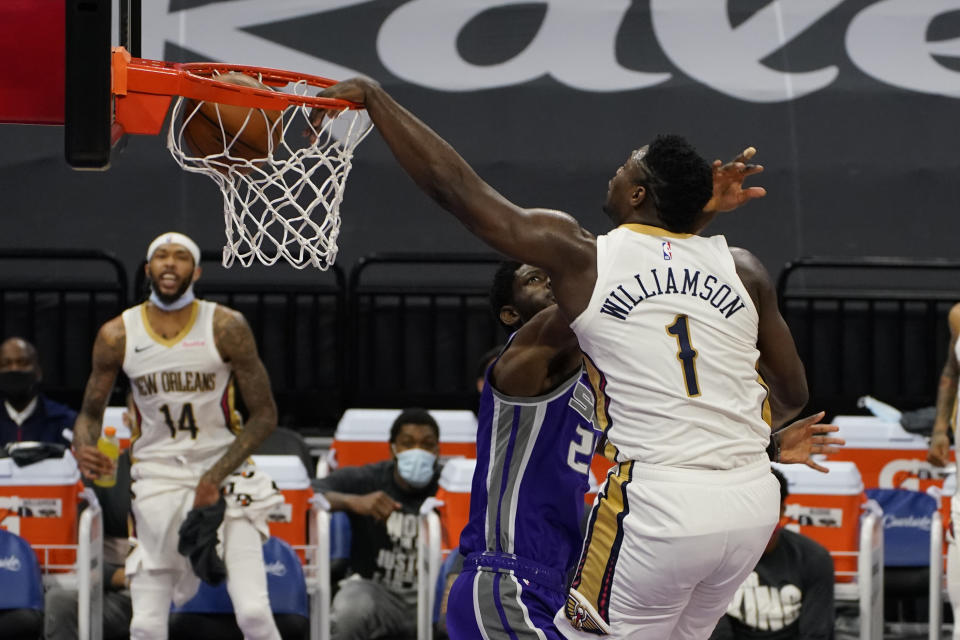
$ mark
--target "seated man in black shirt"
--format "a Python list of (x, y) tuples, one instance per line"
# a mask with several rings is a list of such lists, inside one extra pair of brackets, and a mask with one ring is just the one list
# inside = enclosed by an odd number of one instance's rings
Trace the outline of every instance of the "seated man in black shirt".
[[(834, 636), (834, 566), (828, 551), (818, 543), (802, 535), (777, 526), (757, 566), (738, 590), (726, 613), (711, 636), (711, 640), (733, 640), (754, 639), (775, 640), (831, 640)], [(781, 484), (781, 519), (784, 512), (788, 492), (786, 478), (774, 468), (773, 473)]]
[(71, 432), (77, 414), (73, 409), (49, 399), (39, 391), (42, 373), (36, 348), (30, 343), (20, 337), (11, 337), (0, 343), (0, 399), (2, 403), (0, 410), (0, 445), (22, 441), (37, 441), (70, 445), (69, 439), (63, 435), (64, 430)]
[(392, 455), (390, 460), (358, 467), (344, 467), (314, 482), (314, 488), (325, 495), (333, 511), (344, 511), (349, 515), (351, 527), (351, 548), (350, 569), (353, 575), (342, 581), (331, 606), (331, 636), (333, 640), (359, 640), (384, 636), (412, 638), (416, 636), (417, 569), (416, 565), (420, 507), (425, 499), (436, 493), (440, 467), (437, 463), (439, 448), (439, 428), (432, 416), (423, 409), (406, 409), (398, 416), (391, 427), (390, 440)]

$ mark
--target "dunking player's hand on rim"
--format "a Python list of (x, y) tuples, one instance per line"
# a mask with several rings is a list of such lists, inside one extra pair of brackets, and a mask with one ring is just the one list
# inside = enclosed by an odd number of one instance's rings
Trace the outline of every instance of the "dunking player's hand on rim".
[(818, 422), (824, 417), (825, 413), (821, 412), (798, 420), (776, 431), (773, 436), (779, 444), (779, 462), (789, 464), (803, 464), (820, 472), (827, 473), (828, 469), (814, 460), (812, 456), (822, 454), (827, 455), (839, 452), (839, 447), (846, 443), (843, 439), (827, 435), (839, 431), (839, 426), (828, 424), (822, 424)]

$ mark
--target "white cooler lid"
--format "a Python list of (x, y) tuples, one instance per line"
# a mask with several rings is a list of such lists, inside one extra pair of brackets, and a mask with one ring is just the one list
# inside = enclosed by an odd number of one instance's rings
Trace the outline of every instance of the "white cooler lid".
[(928, 446), (927, 440), (923, 436), (910, 433), (903, 429), (899, 423), (888, 422), (874, 416), (861, 415), (837, 415), (830, 422), (840, 427), (839, 431), (836, 436), (845, 439), (847, 448), (888, 449), (927, 450)]
[(310, 488), (310, 478), (299, 456), (293, 455), (253, 455), (251, 457), (255, 466), (269, 475), (281, 490), (287, 489), (294, 490)]
[(17, 466), (11, 458), (0, 458), (0, 486), (67, 486), (75, 484), (80, 478), (80, 473), (71, 451), (67, 449), (62, 458), (51, 458), (23, 467)]
[(818, 463), (829, 469), (829, 473), (824, 474), (801, 464), (783, 464), (773, 463), (773, 467), (779, 471), (787, 478), (789, 494), (820, 495), (857, 495), (864, 490), (861, 474), (855, 463), (851, 462), (829, 461), (822, 461)]
[(131, 437), (131, 431), (123, 422), (122, 418), (123, 414), (126, 410), (126, 407), (115, 407), (111, 406), (106, 408), (103, 421), (103, 427), (110, 426), (116, 428), (116, 434), (118, 439), (123, 440), (129, 440)]
[(470, 493), (472, 489), (472, 481), (476, 466), (476, 459), (461, 457), (456, 457), (447, 460), (441, 472), (439, 480), (439, 486), (450, 492)]
[[(390, 427), (397, 416), (401, 413), (401, 409), (347, 409), (338, 423), (334, 438), (341, 441), (388, 442)], [(441, 442), (465, 442), (472, 443), (476, 441), (477, 423), (476, 416), (469, 410), (428, 410), (439, 425)]]

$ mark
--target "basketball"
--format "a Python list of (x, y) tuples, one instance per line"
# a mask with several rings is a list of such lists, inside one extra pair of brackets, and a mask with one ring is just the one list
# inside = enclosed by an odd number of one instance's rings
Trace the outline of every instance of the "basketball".
[[(274, 124), (282, 115), (281, 111), (256, 109), (247, 107), (203, 101), (197, 109), (197, 101), (187, 100), (183, 118), (187, 119), (183, 130), (183, 139), (192, 152), (198, 156), (225, 155), (218, 161), (228, 165), (238, 164), (241, 159), (253, 161), (265, 160), (271, 151), (278, 146), (282, 137), (282, 123)], [(228, 72), (215, 77), (220, 82), (262, 89), (271, 88), (248, 75), (238, 72)]]

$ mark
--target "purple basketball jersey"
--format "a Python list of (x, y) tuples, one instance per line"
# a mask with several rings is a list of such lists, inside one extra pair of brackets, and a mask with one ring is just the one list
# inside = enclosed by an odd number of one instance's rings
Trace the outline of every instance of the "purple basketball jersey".
[(588, 478), (596, 437), (592, 424), (594, 397), (588, 378), (581, 370), (549, 394), (531, 398), (516, 398), (503, 395), (491, 387), (488, 370), (478, 413), (477, 465), (472, 484), (470, 518), (460, 537), (460, 550), (463, 555), (485, 551), (512, 554), (555, 569), (565, 575), (577, 563), (582, 545), (581, 519), (584, 511), (584, 494), (589, 488)]

